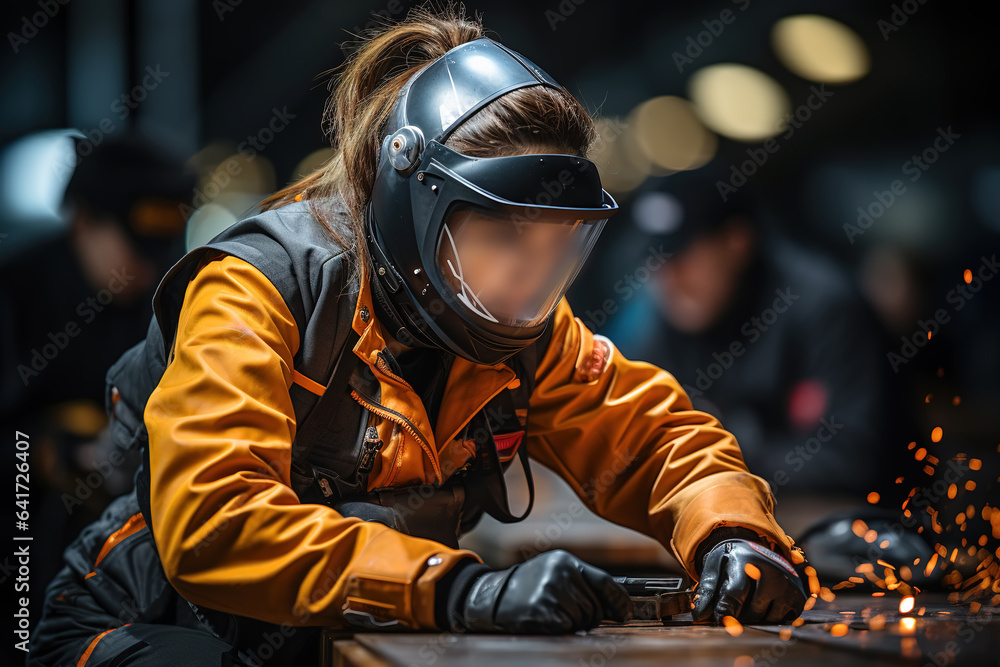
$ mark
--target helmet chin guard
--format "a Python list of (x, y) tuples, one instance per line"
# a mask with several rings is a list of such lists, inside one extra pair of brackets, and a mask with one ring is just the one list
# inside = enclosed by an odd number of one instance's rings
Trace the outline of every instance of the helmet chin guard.
[(619, 206), (602, 187), (596, 165), (585, 158), (563, 154), (534, 154), (481, 158), (461, 154), (443, 144), (452, 131), (495, 99), (522, 87), (541, 85), (566, 91), (531, 61), (486, 37), (457, 46), (416, 73), (402, 88), (384, 129), (375, 181), (366, 212), (366, 240), (376, 267), (377, 293), (385, 297), (395, 336), (402, 342), (436, 346), (475, 363), (495, 365), (509, 358), (541, 336), (553, 310), (574, 280), (606, 223)]

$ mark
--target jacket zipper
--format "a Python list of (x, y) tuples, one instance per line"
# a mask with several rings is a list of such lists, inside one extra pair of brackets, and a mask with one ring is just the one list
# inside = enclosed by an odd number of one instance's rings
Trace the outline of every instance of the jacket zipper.
[(390, 369), (388, 363), (384, 358), (381, 350), (376, 357), (376, 366), (384, 373), (388, 376), (396, 380), (413, 391), (413, 387), (405, 380)]
[(368, 409), (382, 417), (398, 423), (409, 432), (418, 442), (423, 450), (427, 455), (432, 464), (438, 484), (444, 482), (438, 461), (426, 439), (407, 418), (399, 413), (378, 404), (361, 396), (356, 389), (352, 389), (351, 394), (356, 400)]
[[(379, 406), (372, 401), (362, 398), (356, 390), (352, 389), (352, 396), (366, 407), (382, 417), (387, 418), (398, 423), (405, 428), (416, 438), (431, 461), (438, 483), (443, 483), (443, 477), (436, 457), (431, 451), (431, 447), (426, 439), (406, 417), (387, 408)], [(412, 386), (388, 367), (388, 363), (384, 358), (381, 350), (376, 356), (376, 366), (380, 371), (404, 385), (412, 391)], [(460, 428), (464, 428), (465, 424), (497, 395), (510, 385), (508, 383), (481, 402), (479, 406), (473, 411), (469, 418)], [(467, 465), (472, 463), (467, 461)]]
[(367, 427), (362, 450), (362, 454), (359, 461), (358, 472), (366, 474), (370, 473), (373, 468), (375, 459), (378, 451), (383, 447), (383, 441), (379, 437), (377, 429), (372, 426)]

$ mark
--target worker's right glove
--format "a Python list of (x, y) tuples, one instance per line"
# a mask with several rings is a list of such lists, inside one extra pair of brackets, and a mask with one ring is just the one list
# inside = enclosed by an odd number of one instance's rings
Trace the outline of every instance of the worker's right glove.
[(789, 623), (802, 612), (807, 597), (801, 580), (792, 566), (785, 558), (755, 542), (743, 539), (726, 539), (715, 545), (705, 556), (692, 615), (695, 621), (714, 621), (719, 624), (725, 616), (731, 616), (744, 623)]
[(565, 633), (594, 627), (604, 620), (626, 621), (632, 611), (632, 602), (624, 587), (603, 570), (584, 562), (564, 550), (553, 550), (539, 555), (505, 570), (485, 572), (476, 578), (450, 615), (451, 629), (456, 632)]

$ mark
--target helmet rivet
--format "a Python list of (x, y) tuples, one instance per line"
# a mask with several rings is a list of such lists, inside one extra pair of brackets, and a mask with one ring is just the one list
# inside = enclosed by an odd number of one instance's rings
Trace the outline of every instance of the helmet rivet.
[(397, 130), (391, 137), (387, 138), (388, 144), (388, 160), (391, 166), (401, 173), (410, 173), (417, 164), (423, 149), (423, 137), (420, 129), (414, 126), (406, 126)]
[(385, 268), (383, 267), (379, 267), (378, 269), (378, 273), (380, 276), (384, 276), (386, 272)]
[(424, 179), (424, 173), (422, 172), (418, 172), (417, 176), (417, 180), (422, 182)]

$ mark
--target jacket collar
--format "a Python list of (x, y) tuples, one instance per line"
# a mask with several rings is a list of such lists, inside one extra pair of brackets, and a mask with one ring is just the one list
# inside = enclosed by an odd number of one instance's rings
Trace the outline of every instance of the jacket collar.
[[(449, 372), (436, 427), (432, 429), (420, 399), (413, 390), (401, 396), (401, 404), (388, 406), (404, 415), (419, 428), (436, 452), (454, 439), (471, 418), (505, 387), (516, 384), (518, 380), (512, 368), (504, 363), (491, 366), (473, 363), (456, 355)], [(363, 266), (359, 292), (352, 322), (353, 329), (361, 336), (352, 351), (367, 364), (382, 384), (389, 380), (377, 366), (378, 352), (385, 350), (388, 355), (385, 331), (374, 315), (368, 268)]]

